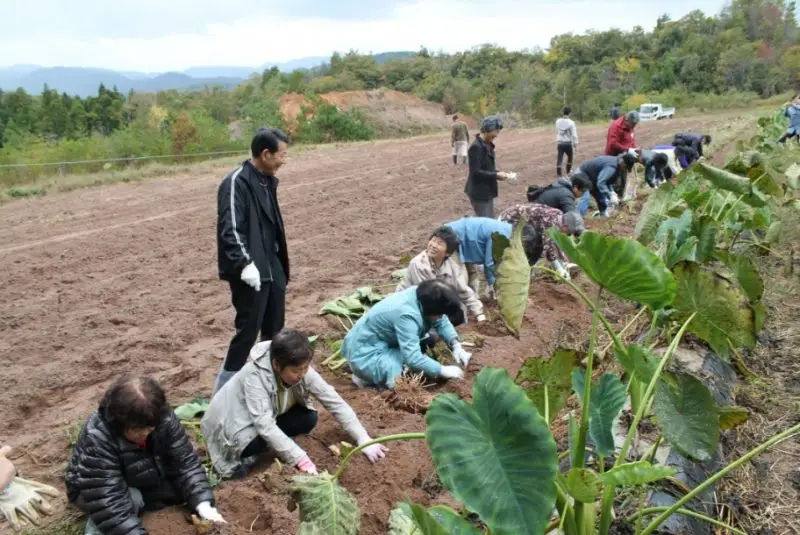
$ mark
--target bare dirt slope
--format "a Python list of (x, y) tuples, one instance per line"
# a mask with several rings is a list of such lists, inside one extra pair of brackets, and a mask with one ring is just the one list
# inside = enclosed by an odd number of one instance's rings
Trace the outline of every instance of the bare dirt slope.
[[(23, 473), (58, 484), (69, 447), (66, 429), (92, 411), (110, 380), (125, 372), (154, 374), (168, 389), (173, 404), (197, 395), (207, 396), (233, 330), (227, 285), (217, 279), (215, 233), (216, 188), (226, 170), (217, 173), (203, 176), (182, 175), (143, 183), (96, 188), (10, 203), (1, 207), (0, 266), (4, 275), (0, 299), (0, 441), (16, 445), (15, 461)], [(321, 302), (365, 284), (385, 284), (402, 255), (420, 250), (432, 228), (471, 212), (463, 190), (466, 168), (452, 166), (448, 135), (437, 137), (323, 148), (301, 153), (282, 170), (279, 193), (289, 238), (293, 274), (288, 296), (288, 325), (321, 333), (331, 328), (317, 315)], [(558, 337), (585, 338), (588, 325), (583, 307), (568, 290), (544, 281), (534, 286), (520, 341), (501, 334), (488, 337), (484, 348), (475, 354), (466, 381), (442, 387), (466, 395), (476, 373), (484, 366), (504, 366), (514, 373), (525, 357), (544, 353)], [(388, 511), (406, 496), (426, 504), (445, 499), (427, 479), (433, 470), (424, 443), (393, 444), (387, 460), (373, 467), (363, 458), (356, 459), (342, 480), (361, 502), (363, 534), (385, 533)], [(518, 171), (520, 182), (501, 186), (500, 208), (524, 200), (527, 183), (545, 184), (553, 180), (555, 150), (551, 129), (504, 132), (498, 142), (499, 169)], [(298, 514), (286, 512), (284, 497), (267, 493), (252, 479), (225, 486), (219, 493), (221, 511), (233, 522), (256, 533), (295, 533)], [(345, 377), (324, 373), (352, 404), (372, 435), (424, 429), (423, 416), (392, 410), (373, 391), (356, 391)], [(333, 469), (337, 463), (324, 446), (346, 438), (326, 412), (313, 436), (300, 439), (321, 469)], [(644, 146), (668, 140), (675, 130), (708, 127), (720, 119), (696, 118), (640, 125), (637, 137)], [(599, 154), (604, 146), (605, 126), (583, 127), (577, 161)], [(150, 520), (172, 526), (156, 533), (191, 533), (175, 511)]]

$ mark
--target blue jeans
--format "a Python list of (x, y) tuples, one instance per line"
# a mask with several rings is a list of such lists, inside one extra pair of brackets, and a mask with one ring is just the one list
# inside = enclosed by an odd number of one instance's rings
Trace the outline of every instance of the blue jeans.
[(580, 214), (583, 216), (588, 212), (590, 199), (590, 192), (586, 191), (582, 196), (579, 201), (578, 206)]
[[(145, 505), (142, 493), (137, 488), (129, 488), (129, 494), (134, 506), (134, 510), (135, 514), (140, 515), (143, 510)], [(104, 535), (92, 520), (90, 517), (87, 521), (85, 526), (84, 535)]]
[(597, 184), (597, 195), (596, 199), (598, 206), (598, 210), (602, 211), (606, 210), (609, 206), (611, 202), (612, 190), (609, 184), (608, 179), (598, 179)]

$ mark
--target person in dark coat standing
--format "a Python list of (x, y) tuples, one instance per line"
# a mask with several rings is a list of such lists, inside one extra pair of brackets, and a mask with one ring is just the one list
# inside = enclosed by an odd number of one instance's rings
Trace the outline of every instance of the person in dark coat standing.
[(498, 116), (488, 116), (483, 119), (480, 132), (476, 137), (468, 151), (469, 173), (465, 188), (465, 192), (469, 198), (477, 217), (495, 218), (494, 206), (498, 193), (498, 180), (505, 180), (514, 174), (496, 171), (495, 148), (494, 142), (503, 127), (502, 119)]
[(217, 233), (219, 277), (229, 283), (233, 305), (236, 311), (235, 324), (236, 330), (214, 386), (214, 394), (243, 366), (260, 332), (262, 341), (267, 341), (284, 327), (286, 287), (290, 278), (289, 260), (283, 222), (277, 196), (278, 179), (274, 175), (284, 163), (290, 138), (279, 129), (267, 128), (258, 130), (251, 143), (251, 157), (223, 180), (218, 190), (218, 214)]
[(168, 506), (185, 504), (202, 519), (217, 522), (225, 522), (214, 506), (214, 497), (204, 469), (184, 430), (167, 402), (165, 393), (156, 381), (148, 377), (122, 377), (115, 382), (104, 395), (99, 407), (84, 424), (68, 463), (66, 485), (69, 501), (89, 515), (85, 535), (147, 535), (139, 516), (146, 510), (157, 510)]

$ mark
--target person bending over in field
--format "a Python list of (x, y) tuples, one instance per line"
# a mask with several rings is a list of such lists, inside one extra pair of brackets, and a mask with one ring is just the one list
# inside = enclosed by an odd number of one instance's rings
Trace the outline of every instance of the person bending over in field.
[(392, 388), (405, 369), (415, 372), (421, 372), (428, 376), (450, 379), (462, 379), (465, 372), (457, 366), (444, 366), (422, 352), (421, 341), (431, 329), (435, 329), (438, 335), (450, 348), (456, 361), (466, 367), (472, 355), (461, 348), (460, 339), (448, 317), (462, 313), (459, 297), (449, 284), (441, 280), (426, 280), (419, 284), (390, 295), (370, 309), (357, 322), (345, 337), (341, 351), (353, 371), (352, 381), (360, 387)]
[[(495, 219), (475, 217), (466, 217), (446, 224), (457, 234), (459, 241), (459, 260), (467, 269), (461, 273), (466, 275), (468, 284), (472, 287), (476, 294), (480, 295), (480, 285), (479, 272), (482, 267), (488, 283), (487, 298), (494, 299), (494, 285), (496, 281), (492, 234), (496, 232), (510, 239), (514, 228), (511, 224)], [(528, 222), (523, 229), (522, 236), (522, 242), (525, 253), (531, 266), (537, 262), (542, 252), (542, 242), (532, 223)]]
[(536, 186), (532, 185), (528, 187), (527, 194), (528, 203), (535, 203), (545, 205), (559, 210), (564, 214), (578, 210), (576, 204), (576, 199), (580, 199), (584, 194), (589, 192), (592, 186), (588, 178), (582, 174), (575, 174), (568, 178), (562, 177), (552, 184), (545, 187)]
[(788, 105), (784, 108), (784, 116), (790, 119), (790, 124), (786, 132), (778, 139), (778, 143), (785, 143), (787, 139), (797, 138), (797, 141), (800, 142), (800, 93), (798, 93)]
[(565, 255), (547, 235), (547, 231), (551, 228), (556, 228), (562, 232), (575, 236), (580, 236), (585, 230), (583, 220), (578, 212), (572, 211), (565, 214), (559, 210), (540, 204), (519, 204), (508, 208), (500, 215), (499, 220), (515, 225), (524, 215), (534, 227), (537, 233), (541, 237), (544, 257), (550, 262), (552, 267), (564, 279), (570, 280), (569, 269), (577, 267), (573, 264), (568, 263)]
[(686, 133), (677, 133), (673, 139), (673, 145), (676, 145), (676, 140), (681, 140), (695, 152), (697, 153), (697, 159), (704, 158), (703, 150), (704, 146), (711, 144), (712, 140), (711, 136), (706, 134)]
[[(262, 454), (272, 453), (281, 461), (306, 473), (317, 474), (317, 468), (308, 455), (292, 438), (312, 432), (318, 421), (318, 414), (311, 404), (311, 397), (315, 398), (338, 420), (350, 437), (360, 445), (372, 440), (351, 408), (340, 396), (311, 366), (314, 351), (307, 337), (297, 330), (285, 328), (277, 333), (272, 340), (256, 344), (249, 355), (249, 361), (214, 397), (201, 422), (201, 427), (214, 468), (224, 478), (242, 478), (256, 464)], [(371, 462), (376, 462), (385, 456), (386, 448), (381, 445), (374, 445), (361, 450)]]
[[(435, 230), (430, 237), (426, 249), (411, 260), (405, 275), (396, 288), (396, 292), (402, 291), (412, 286), (417, 286), (426, 280), (441, 279), (451, 285), (458, 295), (463, 306), (476, 317), (477, 322), (482, 322), (486, 320), (482, 303), (463, 275), (464, 266), (452, 258), (453, 254), (458, 252), (459, 241), (458, 237), (450, 227), (442, 226)], [(450, 319), (455, 327), (461, 323)]]
[(585, 193), (579, 203), (579, 212), (583, 217), (589, 209), (589, 193), (593, 196), (597, 204), (599, 217), (608, 217), (612, 207), (618, 203), (619, 191), (624, 191), (627, 179), (627, 175), (638, 160), (638, 157), (633, 153), (627, 152), (618, 156), (599, 156), (585, 162), (576, 170), (576, 175), (582, 175), (588, 179), (592, 186), (590, 192)]
[(664, 152), (659, 152), (652, 150), (642, 150), (640, 157), (640, 162), (645, 166), (645, 179), (648, 185), (652, 188), (658, 187), (663, 182), (672, 178), (673, 176), (672, 170), (669, 166), (669, 156)]
[(67, 467), (66, 484), (69, 501), (89, 515), (85, 530), (85, 535), (147, 535), (139, 517), (146, 510), (157, 510), (167, 506), (185, 504), (202, 519), (220, 522), (225, 522), (214, 506), (214, 496), (199, 458), (169, 404), (161, 386), (151, 377), (127, 377), (116, 380), (105, 394), (98, 409), (88, 418), (79, 435)]
[(61, 494), (53, 487), (18, 477), (14, 465), (8, 458), (12, 451), (11, 446), (1, 446), (0, 451), (0, 512), (8, 521), (16, 532), (41, 524), (41, 515), (47, 515), (52, 514), (53, 508), (45, 496), (56, 497)]

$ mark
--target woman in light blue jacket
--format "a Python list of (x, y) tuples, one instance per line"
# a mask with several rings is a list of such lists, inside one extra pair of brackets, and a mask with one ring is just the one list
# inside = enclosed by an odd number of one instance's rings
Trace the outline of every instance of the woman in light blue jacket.
[(460, 298), (447, 283), (439, 280), (428, 280), (385, 298), (362, 316), (346, 336), (342, 346), (342, 354), (347, 360), (353, 372), (353, 381), (358, 387), (372, 386), (383, 388), (393, 388), (396, 380), (403, 372), (405, 368), (434, 377), (453, 378), (463, 378), (463, 370), (457, 366), (443, 366), (423, 353), (420, 342), (432, 327), (452, 350), (455, 360), (466, 368), (471, 355), (462, 349), (458, 335), (448, 318), (452, 314), (461, 314)]

